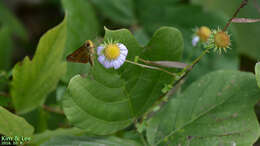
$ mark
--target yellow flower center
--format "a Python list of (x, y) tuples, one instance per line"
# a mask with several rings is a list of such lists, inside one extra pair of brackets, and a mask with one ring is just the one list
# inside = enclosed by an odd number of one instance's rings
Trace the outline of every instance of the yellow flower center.
[(201, 26), (203, 27), (200, 27), (197, 33), (197, 34), (202, 42), (207, 42), (207, 41), (211, 34), (211, 30), (207, 27), (205, 26)]
[(105, 55), (107, 59), (112, 60), (118, 58), (120, 54), (120, 48), (115, 44), (109, 44), (109, 46), (108, 44), (104, 50), (104, 55)]
[(217, 32), (214, 37), (215, 43), (218, 48), (228, 48), (230, 44), (230, 38), (228, 34), (222, 31), (218, 32)]

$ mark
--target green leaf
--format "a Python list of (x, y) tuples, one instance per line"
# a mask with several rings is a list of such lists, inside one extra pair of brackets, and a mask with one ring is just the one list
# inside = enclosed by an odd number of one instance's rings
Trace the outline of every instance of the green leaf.
[(260, 88), (260, 63), (257, 63), (255, 67), (255, 72), (258, 85)]
[[(232, 24), (232, 27), (235, 28), (236, 32), (234, 35), (237, 40), (238, 46), (238, 50), (239, 52), (248, 56), (254, 59), (259, 59), (260, 54), (260, 50), (258, 46), (260, 46), (259, 37), (260, 30), (259, 25), (259, 23), (254, 23), (252, 24)], [(213, 2), (206, 0), (192, 0), (193, 3), (200, 4), (209, 10), (212, 10), (226, 13), (229, 17), (230, 18), (232, 17), (235, 12), (235, 11), (240, 5), (242, 1), (229, 1), (221, 0), (211, 1)], [(246, 7), (242, 8), (237, 17), (240, 18), (258, 18), (259, 13), (255, 7), (256, 7), (254, 2), (249, 2)]]
[[(140, 67), (132, 64), (126, 63), (118, 70), (110, 69), (105, 69), (98, 61), (92, 69), (91, 74), (86, 79), (78, 75), (71, 79), (67, 90), (63, 99), (63, 107), (66, 115), (70, 122), (76, 126), (84, 129), (91, 133), (99, 134), (100, 135), (113, 133), (126, 127), (131, 124), (133, 120), (145, 112), (162, 94), (161, 90), (164, 86), (164, 84), (171, 81), (172, 77), (166, 73)], [(145, 49), (139, 46), (139, 45), (135, 39), (129, 31), (125, 29), (117, 30), (113, 31), (106, 29), (105, 40), (116, 40), (124, 44), (128, 49), (128, 54), (127, 59), (133, 61), (136, 55), (145, 59), (154, 60), (162, 60), (165, 58), (169, 60), (176, 61), (180, 60), (181, 58), (183, 47), (182, 35), (177, 29), (168, 27), (163, 27), (156, 32), (148, 46)], [(158, 46), (157, 43), (161, 44), (163, 47)], [(169, 46), (165, 47), (167, 43)]]
[(80, 135), (84, 133), (84, 131), (77, 128), (71, 128), (67, 129), (57, 129), (52, 131), (48, 130), (42, 133), (34, 135), (31, 142), (29, 143), (33, 144), (37, 144), (37, 145), (41, 144), (45, 142), (51, 138), (56, 136), (73, 135)]
[[(67, 37), (66, 44), (65, 57), (80, 47), (87, 40), (91, 40), (96, 38), (99, 33), (99, 25), (93, 9), (92, 7), (87, 0), (62, 0), (62, 3), (67, 15)], [(89, 70), (89, 64), (72, 63), (68, 62), (67, 65), (67, 71), (66, 76), (62, 78), (63, 81), (68, 82), (71, 78), (77, 74), (87, 73)]]
[(91, 0), (91, 1), (98, 9), (103, 15), (116, 22), (120, 24), (127, 25), (131, 25), (135, 23), (134, 8), (134, 1), (132, 0), (95, 0)]
[(29, 124), (22, 118), (16, 115), (15, 115), (7, 110), (0, 106), (0, 125), (0, 134), (2, 134), (6, 136), (31, 136), (33, 134), (34, 128)]
[(11, 57), (13, 48), (12, 44), (11, 35), (9, 28), (4, 26), (0, 28), (0, 70), (5, 70), (9, 69), (9, 68), (11, 64)]
[(74, 136), (57, 136), (59, 137), (54, 137), (47, 142), (41, 145), (42, 146), (50, 146), (50, 145), (54, 146), (69, 145), (76, 145), (93, 146), (102, 146), (100, 145), (109, 146), (140, 146), (142, 145), (134, 141), (125, 139), (121, 139), (116, 137), (98, 137), (100, 138), (81, 136), (82, 137)]
[(54, 90), (58, 82), (61, 77), (66, 71), (66, 63), (62, 61), (63, 53), (65, 45), (66, 37), (66, 18), (62, 24), (49, 31), (42, 37), (40, 41), (36, 52), (32, 61), (27, 57), (26, 57), (22, 63), (17, 63), (13, 71), (13, 78), (11, 92), (14, 105), (17, 113), (25, 113), (30, 111), (41, 105), (45, 101), (46, 97), (50, 92)]
[(260, 135), (260, 129), (254, 111), (254, 106), (259, 99), (260, 91), (257, 87), (253, 74), (236, 71), (218, 71), (206, 75), (188, 87), (183, 94), (172, 99), (153, 117), (148, 122), (147, 135), (149, 143), (152, 145), (168, 145), (166, 144), (177, 145), (207, 146), (228, 145), (252, 145)]
[(8, 27), (13, 34), (17, 35), (22, 38), (25, 39), (27, 39), (27, 33), (24, 27), (14, 15), (14, 14), (10, 12), (12, 11), (10, 11), (4, 6), (2, 0), (0, 3), (0, 24), (4, 25), (2, 26)]

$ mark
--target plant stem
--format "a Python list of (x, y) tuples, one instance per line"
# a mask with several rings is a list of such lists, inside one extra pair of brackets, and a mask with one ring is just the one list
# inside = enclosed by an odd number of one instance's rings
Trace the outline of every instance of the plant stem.
[(154, 70), (158, 70), (166, 73), (174, 77), (176, 77), (176, 74), (174, 73), (172, 73), (168, 71), (158, 67), (150, 66), (142, 64), (141, 64), (127, 60), (126, 61), (126, 62), (139, 66), (145, 68), (153, 69)]
[(226, 31), (227, 29), (230, 25), (232, 21), (237, 15), (242, 8), (247, 5), (248, 1), (249, 0), (243, 0), (240, 5), (240, 6), (235, 12), (232, 17), (228, 22), (224, 28), (223, 31)]
[(58, 110), (50, 107), (46, 105), (41, 106), (43, 107), (43, 109), (49, 112), (51, 112), (64, 115), (64, 112), (62, 110)]

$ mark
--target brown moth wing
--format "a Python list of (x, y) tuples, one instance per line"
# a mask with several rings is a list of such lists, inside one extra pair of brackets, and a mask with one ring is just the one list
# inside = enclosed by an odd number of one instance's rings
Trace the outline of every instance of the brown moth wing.
[(66, 57), (67, 61), (72, 62), (87, 63), (88, 63), (89, 59), (87, 47), (86, 49), (85, 45), (84, 45), (78, 49), (68, 56), (67, 55), (67, 59)]
[(86, 63), (90, 62), (91, 65), (93, 65), (94, 61), (93, 63), (93, 59), (94, 47), (92, 41), (88, 40), (87, 40), (84, 45), (83, 45), (78, 49), (68, 56), (67, 57), (67, 61), (71, 62)]

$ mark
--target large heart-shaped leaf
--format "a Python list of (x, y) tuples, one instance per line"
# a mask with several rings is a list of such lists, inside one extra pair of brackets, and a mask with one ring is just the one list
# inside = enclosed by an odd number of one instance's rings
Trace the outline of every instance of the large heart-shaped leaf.
[(168, 104), (163, 107), (155, 116), (148, 121), (147, 135), (149, 143), (156, 146), (158, 144), (163, 145), (182, 145), (203, 146), (234, 145), (252, 145), (260, 135), (259, 125), (254, 112), (254, 106), (260, 98), (260, 91), (257, 86), (253, 74), (236, 71), (218, 71), (206, 75), (186, 89), (184, 93), (170, 100)]
[(27, 57), (20, 63), (16, 64), (13, 70), (13, 78), (11, 91), (13, 103), (17, 113), (24, 113), (28, 112), (32, 110), (43, 103), (48, 93), (55, 89), (56, 85), (61, 77), (66, 71), (66, 62), (62, 61), (63, 53), (65, 45), (66, 37), (66, 19), (64, 19), (63, 23), (51, 30), (46, 33), (41, 39), (37, 48), (37, 50), (32, 61)]
[[(67, 15), (67, 36), (65, 53), (65, 57), (77, 49), (87, 40), (91, 40), (95, 38), (99, 33), (99, 25), (93, 9), (89, 2), (86, 0), (62, 0), (62, 3)], [(67, 65), (67, 71), (66, 76), (65, 76), (61, 79), (66, 82), (69, 82), (70, 79), (77, 74), (82, 73), (87, 73), (89, 70), (89, 64), (72, 63), (68, 62)]]
[[(87, 78), (83, 78), (79, 75), (72, 78), (70, 82), (64, 98), (63, 99), (63, 105), (65, 113), (70, 122), (76, 126), (83, 128), (92, 133), (99, 134), (109, 134), (124, 128), (133, 122), (133, 120), (143, 113), (162, 95), (161, 90), (166, 83), (169, 83), (172, 77), (165, 73), (149, 69), (142, 68), (135, 65), (126, 63), (117, 71), (110, 69), (105, 69), (101, 64), (97, 63), (92, 69), (91, 74)], [(135, 39), (128, 30), (124, 29), (114, 31), (106, 30), (105, 40), (116, 40), (126, 45), (129, 52), (127, 58), (129, 60), (133, 60), (136, 55), (151, 60), (161, 60), (166, 59), (174, 61), (180, 60), (181, 58), (183, 47), (183, 41), (181, 33), (176, 29), (168, 27), (163, 27), (156, 32), (148, 46), (145, 48), (140, 47)]]
[(0, 134), (2, 134), (6, 136), (31, 136), (33, 134), (34, 128), (29, 124), (22, 118), (12, 113), (0, 106), (0, 125)]
[(40, 145), (43, 146), (63, 146), (65, 143), (65, 145), (82, 146), (140, 146), (142, 145), (134, 141), (125, 139), (121, 139), (116, 137), (107, 137), (101, 138), (103, 137), (98, 138), (92, 137), (83, 136), (79, 137), (75, 136), (57, 136), (59, 137), (54, 137), (45, 143)]
[(255, 72), (258, 85), (260, 88), (260, 63), (257, 63), (255, 67)]

